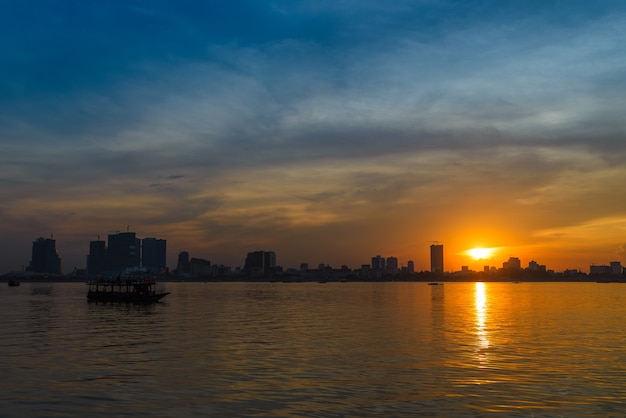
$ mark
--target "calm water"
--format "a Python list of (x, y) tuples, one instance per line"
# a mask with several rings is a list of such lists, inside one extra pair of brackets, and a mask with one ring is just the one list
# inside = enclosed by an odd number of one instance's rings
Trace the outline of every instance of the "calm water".
[(133, 417), (236, 416), (441, 416), (518, 416), (523, 417), (626, 416), (626, 285), (585, 283), (448, 283), (440, 287), (421, 283), (207, 283), (166, 283), (161, 286), (172, 292), (161, 304), (145, 307), (87, 303), (85, 284), (24, 283), (19, 287), (0, 286), (1, 337), (0, 346), (0, 417), (126, 416)]

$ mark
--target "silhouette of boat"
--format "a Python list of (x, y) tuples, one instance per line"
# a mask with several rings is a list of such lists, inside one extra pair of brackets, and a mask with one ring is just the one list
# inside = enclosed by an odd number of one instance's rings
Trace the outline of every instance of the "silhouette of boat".
[(11, 287), (18, 286), (20, 285), (20, 282), (16, 280), (11, 279), (11, 280), (8, 281), (8, 286), (13, 286)]
[(435, 285), (443, 285), (443, 283), (434, 282), (430, 282), (427, 284), (432, 286)]
[(171, 292), (165, 292), (157, 293), (155, 290), (156, 281), (151, 279), (129, 279), (125, 280), (120, 279), (116, 280), (97, 280), (89, 282), (89, 289), (87, 295), (88, 301), (107, 302), (112, 302), (142, 304), (156, 303)]

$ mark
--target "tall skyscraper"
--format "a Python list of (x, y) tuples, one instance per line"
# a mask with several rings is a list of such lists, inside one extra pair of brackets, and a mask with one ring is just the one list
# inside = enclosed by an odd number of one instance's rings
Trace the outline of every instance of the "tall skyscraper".
[(386, 259), (385, 268), (387, 273), (392, 275), (397, 274), (399, 270), (398, 263), (398, 259), (395, 257), (389, 257)]
[(444, 273), (444, 262), (443, 245), (439, 244), (434, 244), (430, 246), (431, 270), (431, 272)]
[(34, 241), (32, 245), (32, 256), (29, 270), (35, 272), (40, 273), (61, 274), (61, 259), (56, 249), (56, 243), (54, 239), (47, 239), (40, 237)]
[(269, 276), (275, 272), (276, 264), (276, 254), (272, 251), (256, 251), (248, 253), (245, 261), (245, 265), (244, 269), (248, 275), (254, 277)]
[(371, 260), (371, 266), (374, 271), (383, 271), (385, 268), (385, 258), (379, 255), (375, 256), (377, 257), (372, 257)]
[(103, 273), (105, 271), (106, 261), (106, 245), (105, 241), (101, 240), (94, 241), (90, 241), (89, 250), (88, 260), (87, 265), (87, 271), (89, 275), (95, 275)]
[(166, 269), (166, 240), (153, 238), (144, 238), (142, 241), (141, 251), (142, 255), (142, 266), (146, 268), (152, 272), (157, 274)]
[(140, 249), (141, 241), (137, 238), (135, 232), (127, 232), (108, 235), (108, 244), (106, 262), (106, 269), (107, 271), (119, 273), (128, 268), (140, 267)]

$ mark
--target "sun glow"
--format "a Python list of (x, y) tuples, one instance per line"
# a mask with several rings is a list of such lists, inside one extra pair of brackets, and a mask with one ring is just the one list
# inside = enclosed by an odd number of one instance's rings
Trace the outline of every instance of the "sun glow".
[(482, 259), (486, 259), (490, 258), (493, 252), (493, 248), (472, 248), (474, 249), (467, 250), (467, 254), (471, 257), (476, 260)]

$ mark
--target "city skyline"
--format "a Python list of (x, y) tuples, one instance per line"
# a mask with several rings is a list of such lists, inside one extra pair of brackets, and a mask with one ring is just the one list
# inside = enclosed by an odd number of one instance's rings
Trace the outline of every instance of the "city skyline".
[(86, 242), (129, 227), (143, 237), (167, 237), (169, 266), (180, 250), (228, 265), (242, 265), (245, 253), (261, 249), (276, 251), (283, 265), (311, 264), (358, 265), (371, 255), (384, 254), (415, 262), (416, 271), (430, 268), (428, 248), (434, 240), (445, 243), (444, 269), (481, 269), (481, 257), (494, 266), (512, 256), (539, 262), (559, 271), (626, 259), (626, 196), (621, 190), (626, 173), (626, 121), (621, 114), (626, 104), (626, 4), (618, 2), (516, 1), (400, 1), (391, 3), (348, 0), (329, 2), (269, 0), (220, 3), (186, 2), (71, 2), (63, 0), (51, 4), (3, 3), (0, 7), (0, 123), (0, 216), (0, 271), (18, 270), (27, 265), (33, 239), (54, 235), (66, 271), (85, 266)]
[[(106, 241), (100, 239), (89, 242), (84, 266), (75, 266), (69, 271), (62, 269), (63, 258), (56, 246), (56, 239), (39, 237), (32, 242), (31, 260), (23, 264), (20, 270), (8, 271), (4, 273), (16, 273), (21, 271), (34, 273), (69, 274), (79, 273), (94, 276), (102, 274), (115, 275), (138, 268), (144, 268), (153, 274), (162, 275), (173, 271), (186, 274), (193, 273), (189, 266), (202, 269), (202, 275), (211, 275), (211, 265), (226, 271), (240, 271), (250, 273), (250, 260), (266, 260), (267, 255), (271, 253), (271, 261), (256, 261), (252, 264), (261, 266), (262, 275), (266, 275), (276, 267), (287, 270), (329, 268), (354, 271), (366, 268), (392, 275), (402, 272), (413, 273), (421, 273), (428, 272), (442, 274), (478, 272), (492, 272), (500, 270), (525, 270), (536, 272), (566, 273), (570, 275), (575, 272), (594, 275), (613, 274), (622, 274), (622, 260), (605, 260), (601, 263), (593, 263), (585, 269), (567, 268), (559, 271), (533, 259), (521, 261), (519, 257), (509, 256), (507, 260), (498, 260), (494, 258), (495, 248), (475, 248), (465, 251), (467, 256), (474, 259), (475, 264), (466, 264), (446, 269), (444, 244), (436, 242), (429, 247), (429, 266), (420, 265), (416, 268), (415, 257), (404, 260), (400, 260), (393, 254), (371, 256), (369, 264), (364, 262), (368, 257), (364, 256), (354, 265), (343, 264), (337, 265), (321, 262), (316, 264), (305, 260), (293, 265), (276, 262), (280, 259), (275, 251), (258, 249), (241, 256), (245, 261), (232, 265), (223, 263), (218, 260), (209, 260), (198, 254), (191, 254), (185, 250), (166, 255), (167, 240), (162, 238), (138, 238), (135, 232), (127, 230), (126, 232), (117, 231), (113, 234), (109, 234)], [(260, 276), (258, 272), (251, 276)]]

